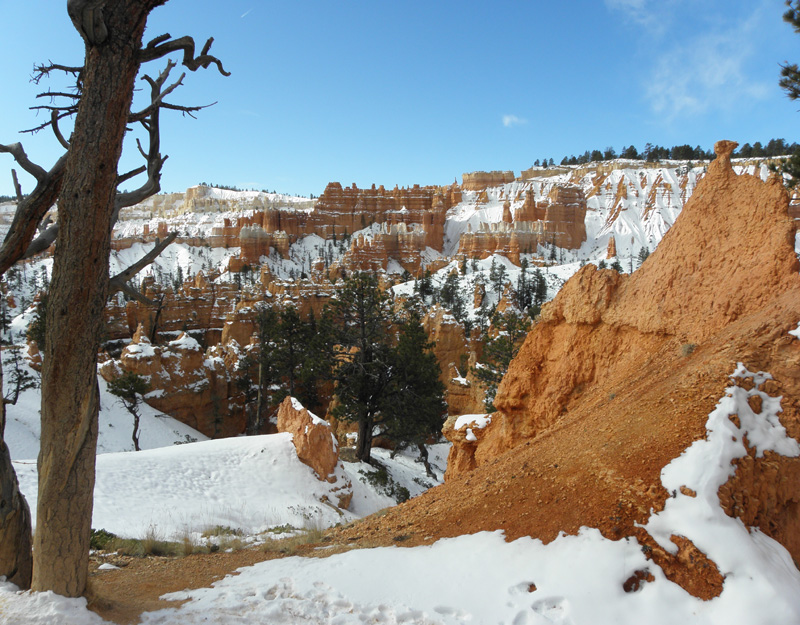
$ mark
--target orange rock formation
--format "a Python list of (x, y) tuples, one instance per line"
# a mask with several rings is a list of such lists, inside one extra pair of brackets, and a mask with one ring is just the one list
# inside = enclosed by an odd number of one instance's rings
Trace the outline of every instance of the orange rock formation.
[[(314, 470), (319, 480), (334, 483), (338, 480), (334, 472), (339, 464), (338, 444), (329, 424), (308, 411), (295, 398), (287, 397), (279, 407), (277, 417), (278, 431), (292, 433), (292, 438), (299, 460)], [(334, 489), (337, 499), (336, 505), (343, 509), (347, 509), (352, 499), (352, 485), (348, 483)]]
[(232, 367), (234, 358), (225, 351), (230, 351), (231, 346), (211, 348), (207, 354), (202, 351), (198, 342), (184, 334), (165, 345), (152, 345), (145, 332), (143, 326), (139, 326), (130, 344), (122, 352), (119, 361), (107, 360), (99, 369), (99, 373), (107, 380), (111, 380), (127, 370), (147, 378), (151, 391), (145, 399), (151, 406), (189, 425), (210, 437), (234, 436), (243, 433), (245, 424), (244, 415), (227, 399), (236, 395), (232, 383), (228, 380), (227, 369)]
[(331, 432), (329, 424), (310, 413), (294, 398), (286, 397), (279, 407), (277, 417), (277, 423), (278, 431), (292, 434), (294, 444), (300, 461), (312, 468), (320, 480), (335, 481), (331, 477), (334, 472), (339, 461), (337, 441)]
[(480, 191), (493, 186), (499, 186), (507, 183), (514, 182), (515, 178), (513, 171), (494, 171), (490, 172), (476, 171), (477, 172), (465, 173), (462, 176), (462, 189), (472, 191)]
[(504, 255), (518, 265), (520, 261), (520, 254), (536, 252), (538, 245), (553, 244), (566, 249), (577, 249), (586, 239), (585, 219), (586, 213), (586, 199), (580, 187), (572, 184), (557, 184), (552, 187), (545, 202), (537, 203), (532, 192), (526, 193), (524, 204), (511, 218), (510, 203), (504, 206), (503, 221), (489, 224), (482, 223), (478, 232), (470, 230), (460, 236), (458, 252), (468, 257), (485, 258), (495, 253)]

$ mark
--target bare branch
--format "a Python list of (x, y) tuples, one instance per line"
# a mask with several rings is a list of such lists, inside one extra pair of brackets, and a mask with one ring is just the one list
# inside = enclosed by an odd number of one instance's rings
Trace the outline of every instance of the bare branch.
[(147, 75), (143, 75), (143, 79), (149, 83), (151, 87), (151, 103), (144, 109), (137, 113), (133, 113), (129, 116), (128, 123), (140, 122), (146, 119), (157, 107), (161, 106), (164, 98), (182, 84), (185, 74), (184, 72), (176, 82), (165, 89), (162, 89), (171, 71), (177, 65), (171, 60), (169, 60), (166, 67), (155, 80)]
[(30, 174), (40, 182), (47, 176), (47, 172), (40, 166), (30, 161), (20, 142), (8, 145), (0, 144), (0, 153), (10, 153), (14, 159), (26, 172)]
[[(157, 193), (160, 189), (160, 179), (162, 167), (168, 156), (160, 155), (160, 111), (163, 106), (163, 88), (171, 70), (175, 66), (175, 62), (169, 61), (165, 69), (154, 79), (146, 75), (142, 77), (151, 85), (151, 105), (146, 108), (149, 112), (146, 118), (139, 121), (147, 131), (149, 138), (149, 145), (146, 151), (138, 139), (137, 146), (140, 152), (147, 162), (148, 180), (137, 190), (127, 193), (118, 193), (115, 202), (115, 210), (111, 221), (115, 224), (120, 211), (123, 207), (132, 206)], [(178, 82), (166, 88), (171, 91), (179, 84), (183, 77), (182, 75)]]
[(173, 110), (178, 111), (195, 119), (196, 119), (194, 113), (209, 107), (214, 106), (217, 102), (210, 103), (212, 104), (194, 106), (188, 107), (190, 106), (175, 105), (167, 103), (163, 103), (160, 108), (164, 109)]
[(144, 172), (148, 169), (143, 165), (138, 168), (121, 175), (118, 178), (117, 185), (119, 186), (124, 182)]
[(78, 100), (81, 98), (81, 94), (76, 93), (47, 91), (38, 94), (34, 97), (38, 98), (51, 97), (49, 98), (64, 97)]
[(121, 291), (144, 303), (152, 305), (158, 303), (148, 299), (138, 291), (132, 288), (128, 283), (132, 278), (155, 260), (174, 240), (177, 236), (177, 232), (172, 232), (162, 241), (157, 243), (155, 247), (151, 251), (136, 262), (121, 272), (112, 277), (109, 282), (109, 296), (119, 291)]
[(67, 155), (65, 153), (54, 165), (49, 171), (37, 178), (37, 184), (33, 192), (18, 203), (15, 215), (0, 249), (0, 276), (26, 253), (38, 226), (49, 209), (55, 204), (61, 189)]
[(69, 150), (70, 144), (64, 137), (60, 130), (58, 123), (59, 118), (57, 112), (54, 111), (51, 115), (51, 126), (56, 137), (59, 142), (65, 149)]
[(56, 223), (39, 229), (41, 230), (41, 234), (32, 241), (28, 246), (21, 258), (26, 259), (30, 258), (46, 250), (54, 243), (58, 233), (59, 228), (59, 224)]
[(110, 296), (118, 292), (122, 292), (126, 294), (130, 297), (146, 305), (152, 306), (156, 306), (159, 304), (158, 300), (150, 300), (139, 291), (134, 288), (129, 284), (123, 282), (119, 283), (115, 282), (110, 282), (109, 291)]
[(47, 110), (51, 111), (50, 121), (45, 122), (36, 127), (22, 131), (23, 133), (30, 134), (34, 134), (47, 127), (53, 125), (55, 119), (55, 124), (61, 119), (74, 115), (77, 111), (77, 106), (71, 107), (48, 107), (43, 106), (39, 107), (31, 107), (31, 110)]
[(59, 71), (71, 74), (76, 78), (80, 85), (80, 77), (83, 71), (84, 67), (63, 66), (65, 65), (55, 64), (51, 62), (47, 65), (34, 65), (34, 73), (31, 78), (32, 82), (38, 84), (45, 77), (49, 76), (49, 74), (55, 71)]
[(52, 222), (52, 218), (51, 214), (48, 213), (40, 224), (38, 230), (39, 228), (39, 232), (43, 232), (48, 228), (49, 228)]
[(208, 39), (201, 52), (200, 56), (195, 57), (195, 43), (192, 37), (186, 36), (169, 41), (171, 35), (165, 34), (151, 41), (145, 48), (140, 51), (140, 57), (142, 64), (165, 56), (173, 52), (182, 51), (183, 55), (182, 64), (193, 72), (201, 67), (205, 69), (212, 63), (216, 65), (220, 73), (225, 76), (231, 75), (224, 68), (220, 60), (208, 53), (213, 42), (213, 38)]
[(11, 170), (13, 183), (17, 200), (19, 202), (23, 200), (23, 196), (21, 186), (18, 179), (16, 170), (12, 168)]
[(166, 33), (159, 36), (153, 39), (147, 44), (146, 49), (152, 49), (163, 42), (167, 41), (171, 38), (170, 34)]

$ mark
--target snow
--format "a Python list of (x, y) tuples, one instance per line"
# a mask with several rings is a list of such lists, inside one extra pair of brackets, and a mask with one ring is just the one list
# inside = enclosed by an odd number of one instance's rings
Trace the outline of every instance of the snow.
[[(754, 381), (752, 390), (731, 386), (708, 417), (706, 439), (697, 441), (662, 470), (662, 484), (673, 493), (662, 512), (652, 514), (644, 528), (667, 549), (675, 549), (668, 537), (676, 533), (688, 537), (718, 565), (725, 579), (721, 595), (709, 601), (698, 600), (670, 581), (645, 555), (637, 539), (607, 540), (595, 529), (582, 527), (576, 536), (561, 535), (547, 545), (532, 537), (506, 542), (501, 531), (466, 535), (415, 548), (390, 547), (350, 551), (325, 558), (289, 557), (245, 567), (207, 588), (171, 593), (165, 599), (185, 601), (182, 605), (142, 614), (142, 623), (153, 625), (186, 625), (200, 623), (304, 623), (323, 624), (400, 623), (453, 625), (471, 623), (602, 625), (747, 623), (757, 625), (800, 623), (800, 574), (785, 549), (766, 535), (726, 515), (719, 506), (717, 490), (733, 471), (731, 460), (744, 454), (744, 433), (760, 454), (769, 449), (788, 456), (800, 456), (800, 445), (788, 437), (777, 419), (781, 398), (771, 398), (758, 388), (769, 374), (749, 372), (741, 363), (731, 377)], [(97, 500), (109, 520), (137, 513), (125, 507), (124, 499), (137, 496), (137, 481), (152, 505), (161, 510), (184, 510), (191, 498), (184, 490), (198, 488), (197, 483), (213, 481), (205, 496), (218, 496), (230, 487), (245, 493), (247, 481), (258, 480), (259, 500), (273, 497), (278, 487), (255, 471), (269, 471), (266, 449), (275, 454), (288, 438), (279, 436), (206, 442), (141, 454), (118, 454), (98, 472), (105, 473), (123, 458), (136, 458), (136, 480), (112, 479), (124, 491), (102, 487)], [(8, 583), (0, 583), (0, 610), (9, 623), (62, 623), (66, 625), (94, 625), (105, 622), (85, 608), (85, 599), (66, 599), (47, 593), (21, 593)], [(642, 583), (637, 591), (625, 592), (622, 585), (638, 571), (649, 571), (655, 581)], [(204, 458), (205, 474), (196, 476), (187, 457)], [(156, 470), (160, 453), (178, 478)], [(754, 413), (747, 402), (750, 396), (762, 397), (762, 413)], [(236, 472), (246, 474), (237, 486), (225, 481)], [(696, 498), (681, 494), (680, 485), (696, 491)], [(727, 417), (738, 414), (741, 428)], [(301, 479), (297, 470), (287, 480)], [(174, 455), (188, 448), (187, 456)]]
[[(100, 454), (97, 458), (97, 474), (92, 525), (125, 537), (142, 537), (152, 529), (167, 539), (177, 539), (189, 533), (201, 533), (210, 527), (222, 525), (241, 530), (245, 534), (254, 535), (285, 524), (300, 528), (313, 523), (325, 528), (357, 517), (320, 501), (324, 496), (335, 502), (333, 489), (344, 486), (345, 474), (341, 468), (335, 472), (336, 481), (332, 484), (317, 479), (312, 469), (299, 461), (289, 433), (273, 435), (214, 440), (131, 453)], [(35, 525), (36, 489), (36, 463), (15, 464), (22, 491), (30, 503)]]
[(304, 406), (295, 398), (291, 396), (291, 404), (294, 410), (299, 411), (305, 410), (311, 419), (312, 423), (315, 425), (324, 425), (329, 427), (330, 424), (313, 413), (304, 408)]
[(466, 414), (460, 416), (457, 418), (454, 426), (455, 430), (459, 430), (466, 425), (470, 425), (474, 428), (479, 429), (485, 428), (492, 420), (491, 414)]
[(198, 341), (190, 336), (186, 333), (183, 333), (179, 338), (169, 342), (168, 345), (169, 349), (183, 350), (188, 351), (202, 351)]

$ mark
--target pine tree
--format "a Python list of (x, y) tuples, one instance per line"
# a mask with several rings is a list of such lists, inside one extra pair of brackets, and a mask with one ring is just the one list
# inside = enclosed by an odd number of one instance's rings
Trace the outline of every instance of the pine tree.
[(485, 392), (484, 406), (488, 413), (496, 410), (493, 404), (499, 383), (507, 371), (511, 361), (516, 355), (530, 327), (531, 321), (530, 317), (517, 315), (512, 310), (504, 314), (497, 313), (493, 316), (491, 327), (484, 330), (483, 337), (484, 347), (482, 361), (479, 366), (472, 369), (473, 374), (483, 387)]
[(646, 260), (650, 253), (647, 247), (642, 246), (639, 251), (638, 255), (639, 267)]
[(123, 374), (115, 378), (108, 382), (108, 388), (109, 392), (118, 397), (126, 409), (133, 416), (133, 422), (132, 439), (135, 451), (140, 451), (139, 440), (139, 428), (140, 420), (139, 407), (142, 401), (142, 396), (149, 391), (150, 385), (146, 378), (134, 372), (128, 371)]
[(534, 286), (533, 281), (528, 279), (527, 272), (529, 264), (527, 259), (523, 258), (520, 264), (520, 273), (517, 280), (516, 299), (518, 307), (523, 311), (527, 310), (532, 304), (534, 292)]
[(324, 399), (325, 388), (332, 380), (332, 363), (334, 351), (333, 324), (330, 308), (325, 306), (318, 320), (311, 310), (306, 323), (308, 340), (305, 348), (305, 356), (299, 372), (299, 389), (297, 397), (303, 405), (314, 412), (323, 413), (327, 408), (327, 403)]
[(540, 268), (536, 267), (533, 278), (533, 304), (531, 312), (532, 316), (538, 315), (541, 309), (541, 307), (547, 299), (547, 284), (543, 274)]
[(381, 406), (382, 424), (382, 434), (396, 443), (400, 449), (415, 444), (426, 458), (424, 445), (429, 438), (436, 438), (440, 435), (447, 406), (444, 401), (444, 386), (440, 380), (441, 370), (435, 355), (432, 351), (434, 344), (430, 342), (422, 325), (419, 312), (408, 308), (398, 328), (398, 342), (392, 353), (392, 371), (391, 380)]
[(374, 275), (362, 272), (355, 272), (342, 283), (332, 304), (335, 342), (338, 347), (334, 369), (335, 394), (339, 402), (332, 412), (336, 418), (357, 423), (358, 433), (356, 457), (363, 462), (371, 463), (371, 448), (373, 433), (390, 380), (390, 365), (391, 353), (388, 328), (392, 316), (391, 303), (388, 297), (380, 288)]

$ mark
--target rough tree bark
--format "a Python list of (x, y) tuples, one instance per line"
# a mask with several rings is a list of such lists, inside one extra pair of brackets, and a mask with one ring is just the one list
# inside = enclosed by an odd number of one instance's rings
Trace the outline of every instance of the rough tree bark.
[(41, 448), (38, 460), (39, 484), (32, 590), (50, 590), (65, 596), (80, 596), (85, 588), (88, 571), (89, 538), (92, 513), (99, 403), (96, 370), (108, 281), (111, 221), (115, 206), (117, 171), (137, 73), (143, 32), (149, 11), (164, 1), (119, 0), (106, 2), (104, 14), (107, 37), (97, 46), (87, 39), (82, 94), (75, 122), (59, 200), (59, 223), (48, 302), (47, 333), (42, 369)]
[[(19, 490), (17, 479), (11, 463), (10, 454), (3, 438), (6, 417), (5, 403), (0, 397), (0, 574), (19, 587), (26, 588), (30, 585), (32, 569), (30, 519), (30, 513), (27, 503)], [(2, 367), (0, 367), (0, 387), (2, 387)]]
[[(70, 596), (82, 595), (86, 585), (98, 423), (97, 352), (100, 344), (104, 308), (109, 288), (108, 266), (111, 230), (120, 208), (157, 192), (162, 158), (158, 152), (158, 107), (175, 108), (162, 100), (182, 81), (163, 89), (171, 64), (157, 81), (146, 77), (155, 95), (151, 105), (137, 114), (130, 113), (135, 80), (141, 63), (178, 51), (184, 52), (183, 64), (191, 70), (214, 63), (225, 74), (220, 62), (207, 54), (211, 39), (195, 59), (193, 41), (187, 37), (172, 41), (164, 34), (142, 49), (142, 37), (149, 12), (167, 0), (69, 0), (70, 15), (86, 43), (86, 57), (80, 78), (82, 89), (59, 198), (59, 224), (48, 303), (46, 337), (42, 373), (41, 448), (39, 458), (39, 488), (32, 588)], [(148, 182), (136, 193), (119, 195), (117, 167), (128, 122), (141, 121), (150, 132), (150, 149), (147, 157)]]

